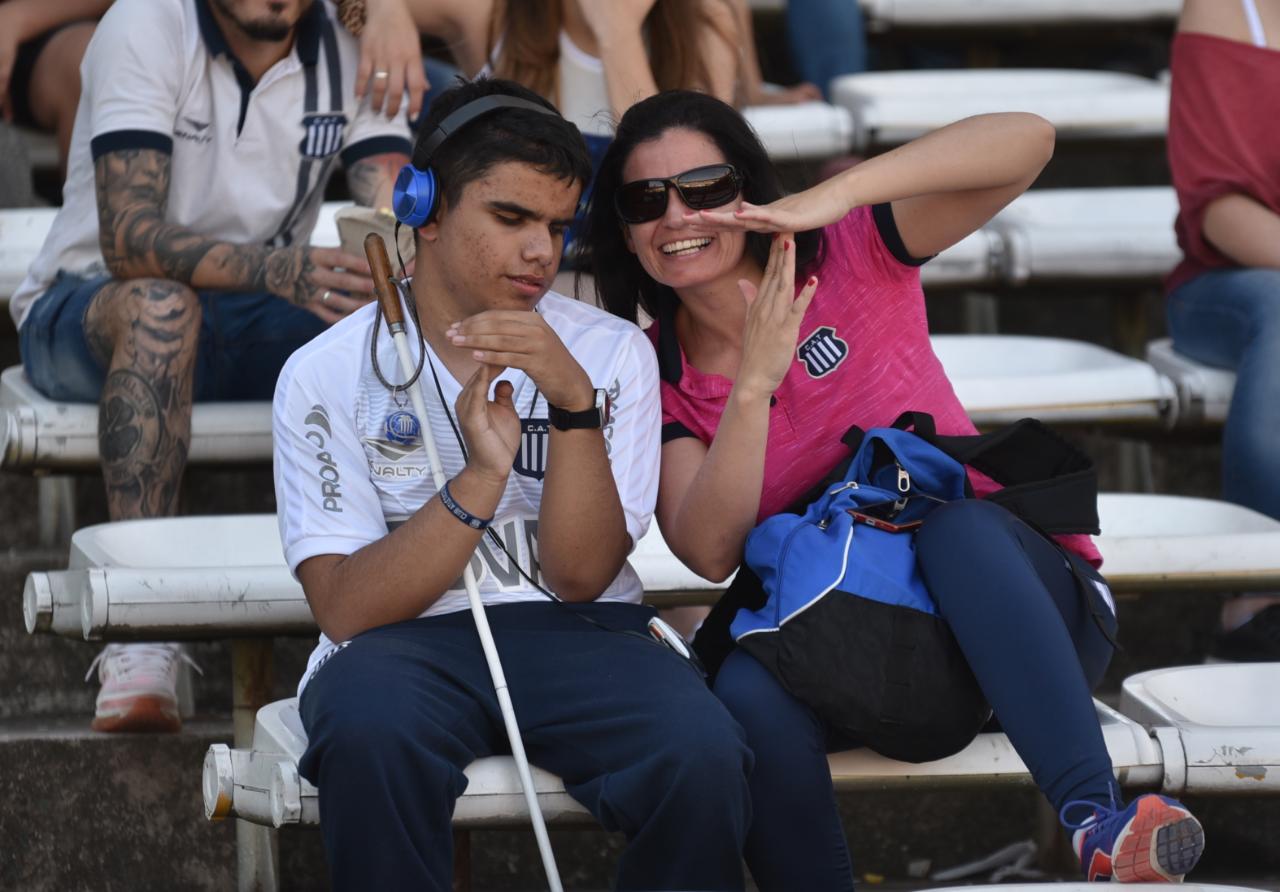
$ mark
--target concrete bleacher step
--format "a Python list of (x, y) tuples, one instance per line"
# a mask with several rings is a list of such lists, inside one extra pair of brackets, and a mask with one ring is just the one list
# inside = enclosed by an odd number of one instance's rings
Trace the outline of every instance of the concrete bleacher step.
[[(172, 735), (102, 735), (89, 731), (87, 718), (59, 720), (0, 720), (0, 842), (0, 889), (29, 891), (74, 889), (119, 890), (224, 890), (236, 887), (234, 831), (230, 825), (214, 826), (205, 821), (198, 790), (193, 789), (192, 774), (209, 745), (231, 738), (230, 722), (190, 721), (181, 733)], [(283, 838), (295, 889), (323, 888), (326, 884), (319, 834), (297, 833)]]

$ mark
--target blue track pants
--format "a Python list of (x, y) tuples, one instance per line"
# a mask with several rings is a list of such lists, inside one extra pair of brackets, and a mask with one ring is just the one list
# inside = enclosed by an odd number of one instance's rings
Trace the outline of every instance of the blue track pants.
[[(637, 605), (524, 603), (491, 608), (488, 612), (530, 762), (562, 777), (569, 793), (589, 809), (606, 829), (623, 832), (630, 842), (617, 867), (619, 889), (742, 889), (741, 851), (750, 817), (747, 785), (752, 759), (740, 728), (686, 662), (653, 641), (594, 628), (569, 612), (585, 613), (604, 625), (642, 632), (653, 611)], [(499, 707), (469, 611), (384, 626), (357, 636), (318, 670), (304, 690), (300, 709), (310, 742), (299, 769), (319, 788), (322, 833), (335, 889), (449, 890), (452, 872), (451, 818), (455, 800), (467, 787), (463, 769), (476, 758), (510, 752)]]

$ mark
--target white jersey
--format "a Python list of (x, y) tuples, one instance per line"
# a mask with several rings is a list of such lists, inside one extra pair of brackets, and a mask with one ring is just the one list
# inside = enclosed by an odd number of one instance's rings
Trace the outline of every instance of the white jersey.
[(375, 154), (412, 151), (407, 124), (371, 110), (367, 99), (357, 105), (353, 90), (359, 50), (352, 36), (336, 25), (328, 3), (317, 0), (298, 23), (293, 50), (253, 84), (231, 52), (205, 0), (116, 0), (98, 25), (81, 66), (82, 89), (70, 150), (63, 205), (45, 243), (11, 302), (11, 313), (18, 326), (61, 269), (82, 276), (107, 274), (100, 247), (94, 161), (112, 150), (153, 149), (171, 154), (170, 181), (165, 220), (207, 236), (240, 244), (283, 245), (308, 242), (323, 200), (324, 185), (340, 157), (345, 166)]
[[(411, 404), (405, 395), (394, 396), (376, 377), (369, 356), (375, 306), (368, 305), (315, 338), (292, 356), (278, 378), (273, 410), (274, 470), (280, 530), (286, 560), (293, 574), (304, 560), (322, 554), (348, 555), (386, 535), (435, 496), (436, 490)], [(656, 360), (650, 342), (636, 326), (587, 304), (549, 292), (536, 307), (596, 386), (609, 391), (613, 410), (604, 437), (629, 536), (635, 544), (647, 532), (657, 496), (660, 441), (660, 406)], [(499, 379), (511, 382), (522, 429), (521, 444), (492, 525), (525, 574), (545, 587), (538, 563), (538, 518), (550, 436), (546, 399), (524, 372), (508, 368)], [(546, 600), (486, 535), (470, 563), (485, 605)], [(451, 413), (463, 388), (427, 346), (428, 364), (422, 372), (429, 417), (426, 422), (438, 448), (447, 479), (459, 474), (464, 465), (461, 450), (434, 388), (433, 367)], [(644, 595), (641, 580), (627, 564), (598, 600), (639, 603)], [(383, 323), (378, 336), (378, 367), (389, 381), (404, 381), (390, 335)], [(461, 577), (421, 615), (439, 615), (469, 608)], [(337, 645), (322, 635), (298, 691)]]

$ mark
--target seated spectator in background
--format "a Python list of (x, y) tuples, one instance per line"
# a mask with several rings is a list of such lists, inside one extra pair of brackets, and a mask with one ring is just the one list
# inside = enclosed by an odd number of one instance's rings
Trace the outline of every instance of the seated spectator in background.
[(681, 87), (705, 90), (726, 99), (732, 99), (737, 68), (736, 24), (732, 8), (720, 0), (645, 0), (623, 3), (612, 0), (555, 0), (536, 4), (515, 0), (366, 0), (371, 12), (382, 3), (406, 4), (421, 31), (443, 36), (453, 48), (466, 76), (486, 69), (522, 84), (548, 99), (588, 137), (588, 146), (594, 150), (591, 137), (609, 137), (614, 123), (632, 103), (662, 89)]
[(788, 87), (766, 86), (761, 72), (754, 34), (751, 10), (747, 0), (731, 0), (736, 16), (736, 30), (740, 52), (739, 87), (737, 105), (746, 106), (798, 103), (823, 99), (823, 91), (812, 82), (804, 82)]
[(831, 80), (842, 75), (859, 73), (868, 69), (868, 51), (863, 13), (857, 2), (846, 0), (786, 0), (786, 26), (791, 62), (803, 82), (816, 86), (822, 97), (829, 100)]
[[(27, 377), (50, 399), (100, 403), (99, 438), (109, 513), (112, 520), (175, 514), (189, 445), (192, 401), (269, 400), (279, 370), (292, 350), (366, 302), (372, 287), (366, 261), (339, 250), (308, 247), (329, 173), (340, 157), (357, 202), (378, 207), (389, 205), (392, 183), (410, 150), (407, 128), (357, 103), (353, 92), (357, 47), (314, 0), (118, 0), (103, 18), (84, 58), (85, 84), (75, 124), (64, 205), (45, 244), (10, 302)], [(99, 656), (102, 685), (93, 726), (102, 731), (175, 730), (180, 726), (174, 692), (178, 652), (172, 645), (110, 646)]]
[(58, 140), (60, 169), (65, 173), (80, 89), (80, 64), (97, 20), (110, 5), (112, 0), (0, 0), (0, 113), (5, 121), (52, 132)]
[[(1224, 498), (1280, 519), (1280, 221), (1280, 0), (1186, 0), (1171, 51), (1172, 92), (1167, 150), (1180, 208), (1175, 227), (1184, 259), (1167, 280), (1167, 322), (1177, 350), (1197, 361), (1235, 371), (1237, 379), (1223, 435), (1222, 489)], [(1223, 635), (1216, 644), (1216, 656), (1229, 660), (1280, 661), (1280, 598), (1254, 596), (1229, 601), (1223, 608)]]
[[(660, 361), (664, 440), (656, 514), (665, 539), (689, 569), (710, 579), (726, 579), (740, 564), (749, 531), (811, 490), (849, 451), (840, 439), (851, 426), (887, 427), (906, 410), (930, 413), (941, 435), (976, 433), (931, 347), (918, 267), (981, 226), (1032, 184), (1053, 153), (1051, 124), (1029, 113), (970, 117), (858, 165), (808, 190), (783, 198), (775, 170), (755, 135), (735, 110), (703, 94), (678, 91), (654, 96), (628, 109), (599, 171), (584, 240), (602, 306), (634, 322), (639, 305), (655, 321), (649, 332)], [(1048, 539), (996, 504), (978, 497), (950, 502), (932, 512), (916, 535), (916, 558), (924, 581), (978, 686), (1037, 783), (1070, 830), (1087, 877), (1128, 882), (1178, 879), (1195, 864), (1204, 845), (1200, 824), (1179, 802), (1150, 794), (1124, 806), (1090, 694), (1110, 660), (1116, 622), (1098, 551), (1087, 535)], [(853, 873), (825, 753), (863, 744), (831, 729), (752, 654), (731, 644), (727, 627), (734, 611), (717, 608), (694, 640), (710, 668), (718, 630), (727, 653), (713, 690), (743, 727), (756, 760), (750, 779), (752, 818), (744, 855), (761, 890), (853, 889)], [(882, 715), (917, 707), (913, 689), (903, 705), (878, 705), (882, 691), (869, 691), (867, 707)], [(953, 717), (927, 716), (939, 737), (954, 737)], [(999, 485), (971, 470), (976, 495), (990, 495)], [(949, 665), (922, 644), (914, 664)], [(812, 361), (816, 342), (826, 360)]]
[[(659, 434), (658, 378), (653, 352), (636, 326), (547, 290), (590, 167), (584, 140), (546, 101), (514, 83), (494, 79), (461, 85), (433, 103), (419, 135), (419, 152), (447, 116), (489, 96), (515, 97), (526, 107), (498, 107), (454, 129), (429, 159), (442, 199), (415, 232), (417, 272), (405, 297), (421, 323), (422, 377), (436, 385), (423, 418), (415, 418), (386, 380), (403, 382), (390, 333), (368, 306), (297, 352), (281, 374), (274, 405), (275, 478), (283, 547), (323, 633), (300, 687), (300, 711), (309, 742), (298, 769), (318, 787), (327, 858), (334, 889), (449, 889), (452, 875), (451, 817), (473, 759), (509, 752), (499, 705), (460, 580), (469, 561), (476, 572), (530, 762), (562, 777), (568, 792), (629, 843), (618, 864), (619, 889), (742, 890), (741, 846), (747, 823), (746, 777), (752, 763), (740, 730), (688, 662), (645, 634), (653, 610), (641, 604), (642, 585), (625, 558), (649, 526), (657, 485)], [(317, 436), (341, 481), (340, 512), (315, 477)], [(421, 438), (433, 434), (448, 483), (437, 492)]]

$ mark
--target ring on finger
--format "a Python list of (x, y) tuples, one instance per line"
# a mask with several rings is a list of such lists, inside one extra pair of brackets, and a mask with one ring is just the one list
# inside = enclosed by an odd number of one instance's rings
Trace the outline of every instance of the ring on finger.
[(327, 303), (332, 294), (331, 290), (326, 289), (323, 293), (321, 297), (321, 303)]
[(378, 70), (373, 73), (373, 77), (376, 79), (381, 80), (389, 78), (389, 71), (385, 70)]

